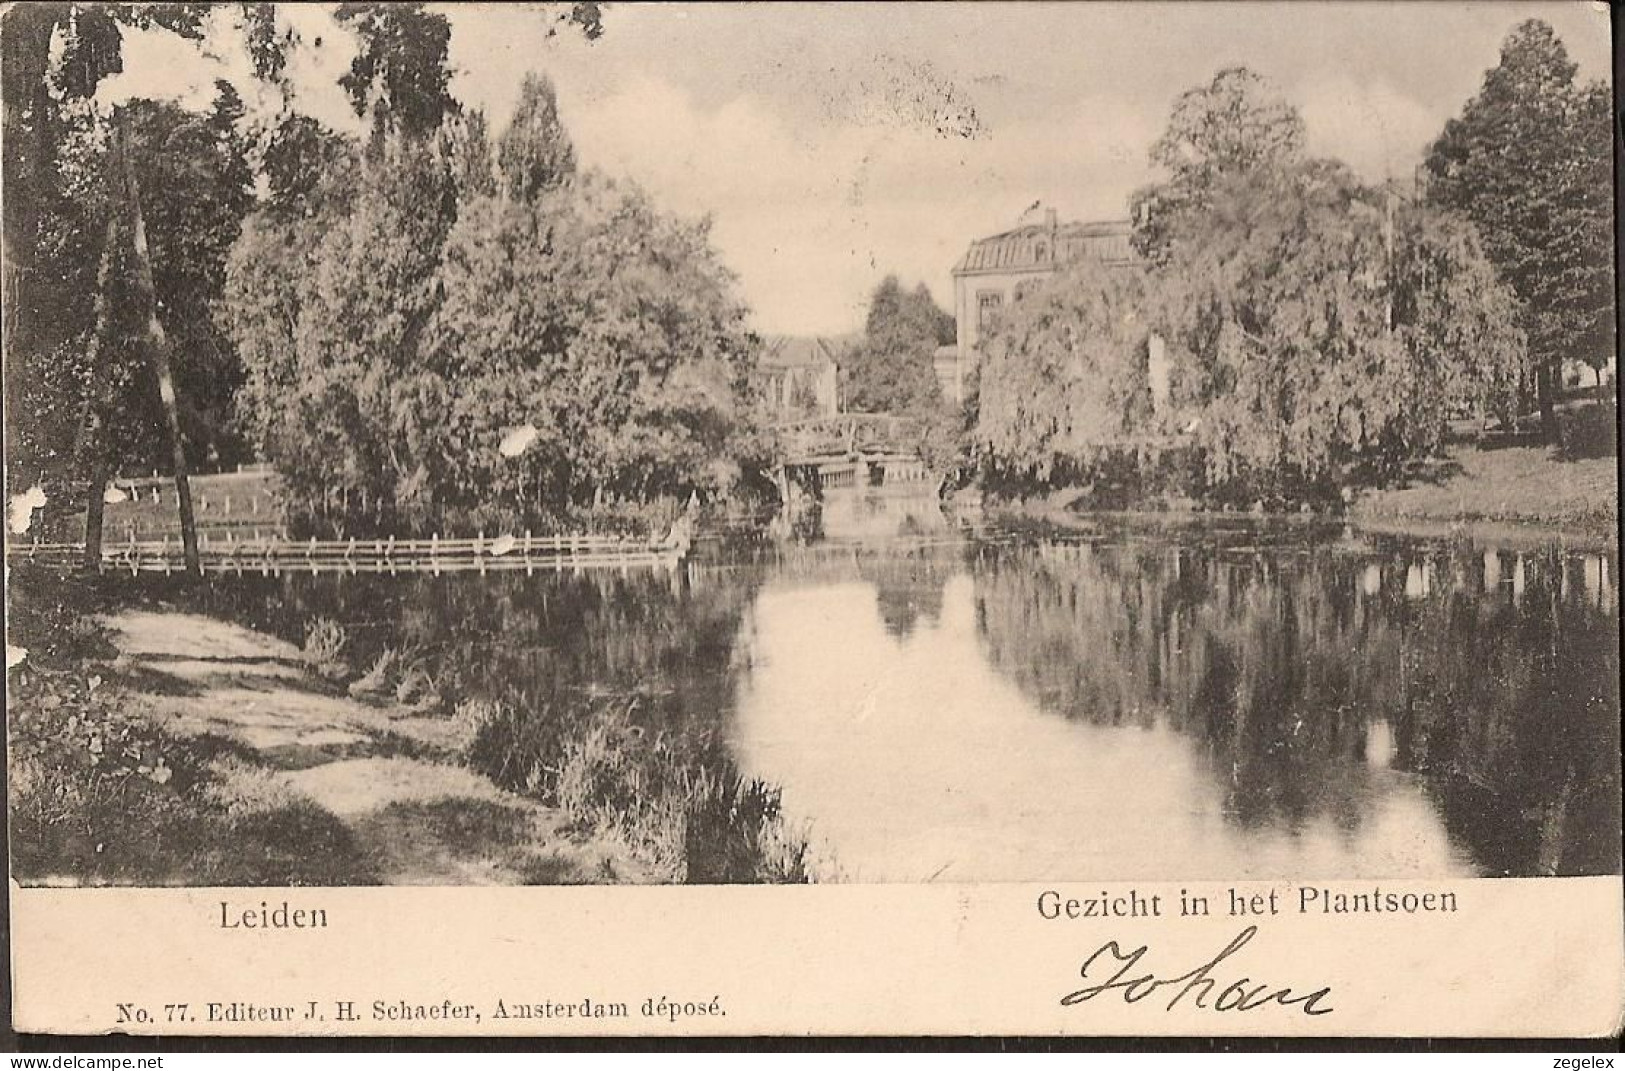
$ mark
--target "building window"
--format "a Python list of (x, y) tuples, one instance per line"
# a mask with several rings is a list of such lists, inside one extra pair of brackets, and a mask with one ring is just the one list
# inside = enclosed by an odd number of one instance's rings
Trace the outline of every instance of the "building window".
[(979, 333), (987, 331), (1002, 305), (1003, 294), (998, 291), (979, 291), (978, 296), (978, 329)]
[(1048, 251), (1047, 245), (1041, 241), (1035, 245), (1035, 261), (1042, 263), (1046, 260)]

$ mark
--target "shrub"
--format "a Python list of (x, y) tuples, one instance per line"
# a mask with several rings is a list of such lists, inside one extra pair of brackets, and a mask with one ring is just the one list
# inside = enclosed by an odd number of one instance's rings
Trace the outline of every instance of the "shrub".
[(349, 695), (358, 697), (367, 696), (378, 697), (389, 693), (393, 688), (392, 678), (396, 671), (399, 661), (398, 651), (386, 647), (377, 657), (368, 671), (348, 686)]
[(807, 846), (805, 838), (793, 837), (784, 822), (779, 789), (758, 779), (745, 780), (730, 764), (721, 771), (708, 771), (688, 784), (684, 842), (687, 883), (803, 883), (811, 880), (806, 868)]
[(14, 567), (8, 565), (9, 595), (6, 628), (8, 641), (26, 647), (30, 664), (60, 668), (89, 661), (112, 660), (118, 653), (106, 628), (92, 615), (102, 607), (102, 599), (93, 583), (82, 577), (62, 576), (21, 563)]
[(811, 880), (806, 839), (785, 826), (778, 788), (743, 776), (720, 750), (644, 723), (641, 697), (612, 696), (554, 696), (529, 708), (487, 700), (470, 700), (458, 705), (456, 716), (470, 728), (469, 761), (504, 786), (530, 794), (558, 808), (581, 826), (615, 837), (667, 881), (698, 883), (803, 882)]
[(327, 617), (316, 617), (307, 624), (303, 653), (304, 659), (313, 672), (326, 679), (334, 681), (340, 680), (350, 672), (344, 657), (348, 643), (347, 634), (341, 625)]
[(420, 667), (414, 666), (402, 672), (394, 690), (395, 702), (404, 705), (410, 705), (431, 695), (433, 691), (432, 683), (426, 671)]
[(15, 672), (8, 700), (11, 729), (10, 760), (13, 862), (18, 876), (69, 875), (91, 881), (139, 878), (163, 872), (166, 853), (198, 836), (199, 822), (194, 799), (202, 773), (199, 764), (177, 742), (113, 700), (97, 676), (74, 672)]
[(1584, 458), (1609, 457), (1617, 454), (1618, 428), (1618, 411), (1612, 398), (1580, 406), (1560, 415), (1558, 420), (1560, 452), (1565, 459), (1575, 460)]

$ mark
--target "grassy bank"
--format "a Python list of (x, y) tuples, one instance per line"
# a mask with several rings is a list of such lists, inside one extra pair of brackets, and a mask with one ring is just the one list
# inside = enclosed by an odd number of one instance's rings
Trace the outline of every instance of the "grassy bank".
[(663, 732), (642, 716), (659, 698), (634, 692), (549, 690), (521, 701), (472, 697), (479, 667), (451, 667), (420, 646), (361, 648), (334, 621), (312, 618), (302, 647), (194, 610), (208, 601), (181, 585), (164, 597), (111, 579), (90, 583), (24, 570), (14, 577), (9, 641), (28, 653), (8, 674), (11, 693), (14, 873), (23, 881), (107, 884), (366, 884), (809, 881), (807, 842), (784, 822), (776, 788), (742, 776), (715, 738)]
[(341, 625), (320, 617), (308, 626), (303, 656), (319, 673), (346, 679), (350, 695), (389, 697), (416, 710), (445, 712), (457, 730), (462, 761), (496, 785), (559, 812), (572, 826), (618, 846), (656, 881), (675, 883), (785, 883), (811, 880), (807, 840), (785, 822), (778, 788), (743, 774), (734, 763), (714, 719), (674, 701), (676, 691), (653, 670), (646, 679), (578, 678), (572, 673), (540, 672), (516, 676), (499, 671), (491, 652), (479, 653), (454, 644), (424, 646), (363, 629), (353, 648)]
[(1196, 501), (1158, 498), (1102, 510), (1084, 489), (1060, 488), (1042, 496), (987, 501), (987, 511), (1004, 522), (1034, 521), (1062, 527), (1115, 522), (1164, 525), (1212, 524), (1216, 519), (1255, 515), (1290, 525), (1353, 524), (1367, 530), (1432, 538), (1464, 536), (1502, 544), (1540, 543), (1558, 539), (1587, 544), (1612, 545), (1618, 538), (1618, 467), (1614, 455), (1567, 458), (1560, 448), (1541, 445), (1484, 446), (1465, 441), (1448, 446), (1442, 455), (1416, 464), (1402, 483), (1357, 492), (1345, 510), (1334, 505), (1290, 510), (1260, 504), (1250, 509), (1205, 507)]
[(660, 879), (615, 839), (600, 836), (556, 809), (498, 787), (462, 760), (469, 736), (455, 718), (398, 703), (360, 701), (313, 673), (298, 649), (248, 629), (174, 609), (135, 609), (82, 581), (14, 574), (8, 643), (27, 653), (8, 673), (13, 874), (25, 883), (176, 885), (297, 885), (640, 882)]
[(1611, 541), (1618, 537), (1618, 469), (1613, 455), (1566, 460), (1557, 448), (1541, 445), (1522, 445), (1487, 448), (1468, 443), (1449, 446), (1443, 455), (1419, 464), (1403, 486), (1364, 492), (1351, 506), (1350, 517), (1364, 527), (1419, 532), (1467, 528), (1507, 534), (1566, 535)]
[(80, 581), (44, 581), (21, 570), (13, 572), (8, 625), (8, 662), (20, 653), (22, 661), (8, 671), (12, 874), (24, 882), (163, 884), (351, 884), (375, 880), (343, 825), (309, 801), (282, 794), (244, 757), (250, 750), (226, 736), (210, 733), (177, 736), (147, 717), (143, 694), (159, 691), (158, 682), (121, 661), (112, 633), (93, 612), (107, 607), (94, 588)]

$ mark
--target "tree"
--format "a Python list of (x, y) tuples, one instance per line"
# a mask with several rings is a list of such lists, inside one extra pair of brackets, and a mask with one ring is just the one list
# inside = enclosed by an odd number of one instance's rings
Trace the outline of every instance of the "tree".
[(1555, 433), (1553, 410), (1562, 360), (1575, 357), (1599, 367), (1613, 350), (1611, 111), (1606, 86), (1576, 86), (1576, 66), (1548, 24), (1534, 19), (1517, 26), (1503, 43), (1499, 65), (1487, 71), (1481, 88), (1432, 145), (1427, 158), (1428, 196), (1433, 203), (1460, 211), (1477, 226), (1488, 255), (1518, 296), (1530, 351), (1530, 366), (1547, 435)]
[(556, 96), (552, 83), (546, 77), (526, 73), (514, 117), (499, 142), (497, 162), (505, 191), (510, 199), (525, 201), (565, 184), (573, 177), (576, 167), (574, 149), (558, 115)]
[(1165, 181), (1137, 190), (1130, 202), (1136, 225), (1133, 239), (1138, 252), (1155, 263), (1165, 263), (1172, 254), (1172, 234), (1182, 218), (1208, 210), (1214, 190), (1222, 183), (1257, 172), (1266, 172), (1302, 160), (1305, 127), (1300, 115), (1262, 77), (1242, 66), (1221, 69), (1207, 85), (1192, 88), (1176, 99), (1167, 128), (1150, 151), (1151, 162), (1167, 173)]
[(138, 5), (39, 3), (11, 6), (0, 17), (0, 80), (3, 86), (5, 196), (0, 201), (4, 215), (4, 341), (7, 462), (12, 471), (32, 471), (49, 487), (52, 506), (78, 499), (73, 466), (84, 440), (89, 372), (84, 359), (86, 338), (95, 319), (103, 245), (112, 235), (105, 215), (99, 218), (64, 192), (58, 144), (77, 120), (64, 112), (81, 111), (103, 77), (122, 69), (119, 26), (162, 26), (190, 39), (200, 38), (207, 4)]
[(173, 346), (180, 412), (185, 439), (192, 449), (225, 463), (244, 458), (243, 446), (234, 426), (234, 395), (241, 381), (241, 366), (229, 338), (216, 324), (212, 309), (223, 288), (226, 258), (254, 201), (253, 177), (238, 128), (243, 109), (237, 93), (228, 83), (220, 82), (212, 110), (195, 116), (172, 104), (137, 101), (125, 107), (141, 209), (150, 240), (156, 299)]
[[(1010, 309), (986, 344), (979, 389), (978, 441), (995, 472), (1050, 483), (1093, 480), (1106, 463), (1144, 479), (1146, 464), (1173, 457), (1182, 492), (1235, 501), (1331, 499), (1350, 484), (1387, 478), (1440, 445), (1450, 415), (1506, 410), (1522, 344), (1510, 291), (1498, 281), (1469, 223), (1449, 212), (1409, 203), (1396, 190), (1367, 188), (1337, 161), (1305, 159), (1298, 150), (1301, 124), (1290, 108), (1258, 98), (1255, 78), (1234, 70), (1183, 97), (1153, 155), (1172, 175), (1155, 196), (1154, 230), (1141, 232), (1153, 255), (1142, 269), (1080, 267), (1058, 274)], [(1169, 365), (1169, 404), (1154, 412), (1148, 384), (1151, 336), (1162, 339)]]
[[(446, 299), (433, 325), (426, 372), (415, 385), (418, 396), (441, 399), (437, 418), (425, 422), (419, 465), (423, 482), (455, 516), (486, 515), (495, 523), (547, 523), (612, 501), (637, 502), (726, 493), (739, 476), (738, 458), (750, 436), (746, 385), (753, 347), (730, 277), (710, 245), (707, 228), (662, 216), (639, 191), (588, 174), (562, 190), (528, 186), (529, 195), (481, 198), (467, 208), (449, 241), (439, 281)], [(518, 458), (503, 457), (496, 448), (505, 428), (532, 426), (538, 439)]]
[(1003, 480), (1063, 481), (1083, 475), (1097, 459), (1124, 445), (1143, 430), (1152, 413), (1145, 366), (1148, 331), (1140, 311), (1145, 303), (1143, 278), (1138, 271), (1124, 271), (1089, 260), (1072, 265), (1006, 309), (983, 344), (975, 444), (983, 459)]
[[(115, 137), (115, 152), (122, 182), (120, 197), (130, 218), (135, 283), (140, 310), (145, 313), (145, 347), (158, 389), (165, 422), (177, 494), (180, 529), (186, 570), (195, 577), (202, 574), (188, 475), (188, 465), (175, 386), (170, 342), (159, 315), (159, 301), (131, 142), (128, 110), (119, 113)], [(87, 532), (85, 548), (89, 565), (100, 567), (99, 544)], [(99, 530), (100, 518), (93, 506), (89, 514)], [(100, 493), (99, 480), (92, 483), (91, 494)]]
[(407, 471), (394, 434), (402, 386), (416, 369), (420, 340), (440, 301), (435, 278), (446, 237), (457, 216), (457, 178), (446, 137), (419, 139), (390, 134), (361, 165), (359, 187), (345, 200), (327, 197), (318, 186), (314, 214), (293, 216), (268, 210), (252, 219), (231, 254), (221, 315), (244, 360), (246, 377), (239, 406), (256, 445), (276, 467), (301, 514), (293, 520), (301, 528), (351, 532), (358, 521), (376, 528), (387, 524), (395, 482)]
[(323, 199), (336, 199), (341, 207), (356, 183), (337, 180), (353, 176), (359, 161), (355, 146), (351, 140), (331, 130), (313, 117), (287, 113), (268, 133), (260, 157), (260, 166), (267, 185), (267, 196), (261, 207), (287, 217), (296, 217), (322, 214), (325, 206), (315, 203)]
[(1342, 166), (1313, 161), (1296, 167), (1230, 179), (1214, 189), (1208, 214), (1189, 217), (1173, 235), (1181, 255), (1156, 273), (1150, 317), (1170, 348), (1174, 421), (1188, 420), (1186, 440), (1202, 455), (1208, 489), (1226, 495), (1298, 498), (1326, 496), (1351, 482), (1382, 479), (1441, 444), (1446, 419), (1455, 412), (1501, 405), (1520, 344), (1511, 295), (1497, 280), (1465, 223), (1422, 207), (1395, 207), (1384, 192), (1362, 187)]
[(450, 25), (443, 15), (426, 11), (422, 3), (343, 3), (334, 15), (357, 35), (359, 45), (349, 71), (339, 80), (356, 113), (371, 123), (370, 150), (378, 151), (391, 133), (419, 139), (437, 130), (444, 118), (460, 109), (449, 88), (451, 72), (448, 61)]
[(955, 340), (954, 317), (940, 309), (923, 283), (911, 291), (905, 290), (895, 275), (889, 275), (878, 285), (871, 298), (863, 339), (850, 351), (842, 369), (846, 407), (854, 411), (923, 414), (941, 408), (942, 398), (932, 364), (936, 347)]
[[(135, 101), (108, 111), (84, 92), (95, 88), (78, 57), (86, 50), (76, 17), (56, 31), (62, 46), (44, 78), (52, 128), (47, 182), (24, 186), (35, 199), (30, 294), (62, 319), (42, 331), (32, 325), (13, 338), (20, 350), (49, 345), (48, 358), (15, 363), (7, 384), (17, 429), (8, 442), (13, 454), (53, 460), (64, 478), (72, 471), (83, 483), (87, 561), (99, 563), (102, 494), (109, 475), (118, 464), (155, 464), (164, 456), (184, 484), (183, 430), (192, 443), (230, 444), (228, 420), (236, 366), (227, 340), (214, 329), (208, 305), (219, 290), (224, 258), (251, 200), (250, 176), (237, 126), (242, 104), (232, 88), (220, 83), (211, 112), (196, 117), (169, 103)], [(186, 389), (175, 391), (170, 350)]]
[[(589, 174), (562, 183), (522, 167), (491, 183), (483, 134), (460, 114), (424, 140), (393, 133), (362, 165), (364, 178), (346, 202), (312, 190), (313, 215), (267, 210), (250, 221), (232, 254), (224, 313), (249, 372), (241, 398), (255, 438), (303, 509), (296, 526), (312, 532), (489, 531), (557, 527), (602, 508), (725, 494), (741, 479), (739, 461), (759, 449), (744, 401), (753, 345), (729, 275), (710, 245), (707, 228), (663, 216), (642, 194)], [(524, 123), (504, 143), (514, 147), (551, 123)], [(500, 448), (514, 429), (528, 429), (531, 440), (515, 453)], [(532, 163), (543, 157), (526, 150), (507, 159)]]
[(495, 166), (486, 116), (480, 109), (464, 109), (456, 116), (448, 120), (443, 129), (447, 142), (447, 150), (452, 163), (458, 202), (465, 205), (477, 197), (493, 195), (497, 189)]

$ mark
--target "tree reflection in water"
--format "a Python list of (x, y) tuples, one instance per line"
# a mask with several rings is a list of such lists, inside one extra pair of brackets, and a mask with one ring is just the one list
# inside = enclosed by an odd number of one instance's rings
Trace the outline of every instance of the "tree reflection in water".
[[(707, 554), (683, 573), (221, 579), (214, 597), (296, 641), (317, 614), (340, 620), (363, 659), (389, 645), (431, 655), (449, 696), (492, 696), (518, 712), (560, 711), (585, 697), (632, 696), (637, 740), (661, 740), (661, 770), (731, 770), (782, 788), (786, 814), (810, 821), (842, 872), (862, 880), (1215, 877), (1605, 874), (1619, 870), (1619, 661), (1615, 557), (1380, 541), (1209, 530), (1171, 535), (1115, 533), (1093, 543), (1042, 537), (739, 549)], [(531, 736), (561, 724), (556, 715), (521, 716), (487, 737), (475, 763), (511, 785), (529, 776), (510, 756), (547, 752)]]
[(1451, 833), (1483, 874), (1508, 875), (1610, 873), (1619, 868), (1619, 700), (1618, 637), (1608, 556), (1564, 556), (1555, 549), (1520, 556), (1462, 547), (1428, 550), (1396, 543), (1384, 552), (1322, 547), (1237, 548), (1143, 544), (1042, 543), (1035, 547), (984, 549), (975, 568), (979, 624), (992, 662), (1049, 711), (1096, 724), (1168, 725), (1198, 740), (1214, 777), (1224, 785), (1224, 814), (1241, 827), (1297, 827), (1323, 817), (1352, 832), (1365, 820), (1370, 770), (1386, 766), (1417, 776)]

